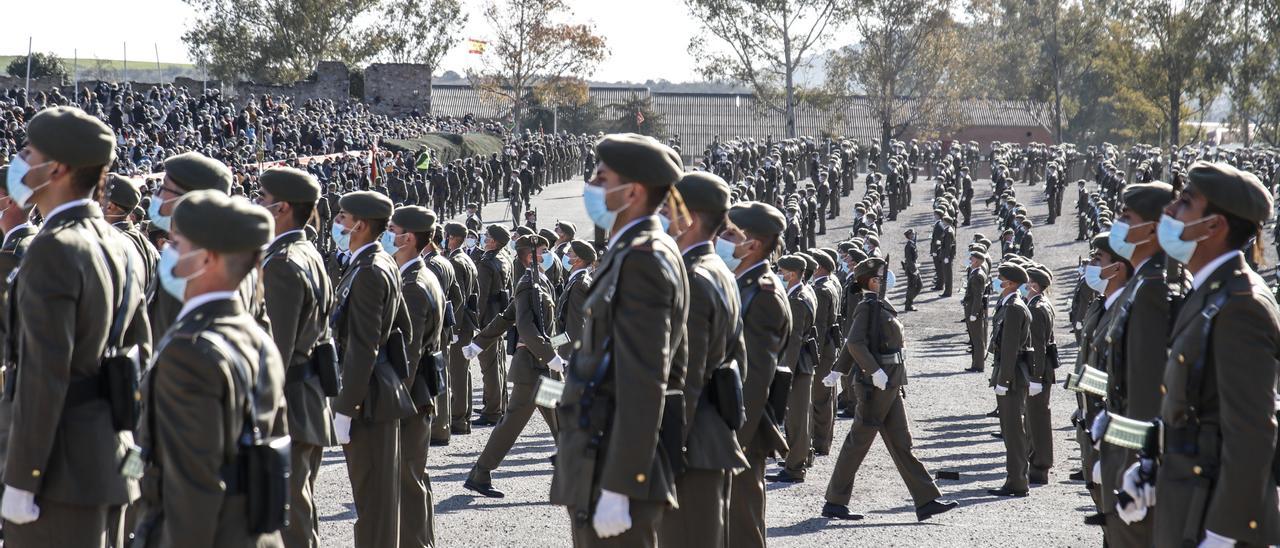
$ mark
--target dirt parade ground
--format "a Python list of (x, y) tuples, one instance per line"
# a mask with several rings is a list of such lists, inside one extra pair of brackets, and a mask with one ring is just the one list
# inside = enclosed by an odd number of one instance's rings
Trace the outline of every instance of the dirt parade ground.
[[(804, 483), (768, 485), (767, 519), (769, 542), (776, 546), (865, 545), (890, 546), (1017, 546), (1033, 541), (1039, 546), (1080, 546), (1101, 544), (1101, 529), (1083, 524), (1082, 518), (1093, 509), (1082, 482), (1067, 479), (1079, 466), (1079, 453), (1069, 421), (1075, 400), (1059, 386), (1053, 386), (1054, 463), (1047, 486), (1035, 486), (1027, 498), (996, 498), (985, 491), (1000, 486), (1005, 476), (1003, 443), (991, 435), (999, 430), (996, 419), (986, 417), (996, 404), (985, 373), (965, 373), (968, 357), (960, 303), (964, 272), (957, 271), (954, 295), (943, 299), (931, 288), (933, 271), (926, 254), (931, 217), (932, 182), (922, 178), (913, 186), (914, 202), (895, 222), (885, 223), (881, 242), (898, 272), (905, 228), (921, 231), (921, 267), (926, 290), (917, 301), (919, 311), (904, 314), (908, 379), (906, 403), (917, 455), (935, 477), (939, 471), (957, 472), (959, 479), (938, 480), (943, 496), (960, 502), (958, 510), (919, 524), (907, 491), (882, 445), (875, 443), (858, 476), (850, 509), (868, 516), (859, 522), (833, 522), (819, 516), (824, 494), (840, 443), (850, 428), (851, 419), (839, 418), (831, 455), (817, 458)], [(484, 499), (462, 487), (492, 428), (476, 428), (471, 435), (454, 436), (449, 446), (430, 448), (429, 467), (436, 508), (436, 536), (441, 546), (568, 546), (570, 522), (564, 509), (547, 503), (554, 445), (545, 423), (536, 417), (493, 477), (494, 485), (508, 493), (505, 499)], [(1075, 241), (1074, 195), (1064, 201), (1065, 216), (1055, 225), (1044, 224), (1047, 210), (1040, 186), (1017, 185), (1018, 199), (1029, 206), (1038, 245), (1034, 259), (1052, 268), (1056, 278), (1051, 292), (1059, 319), (1055, 327), (1065, 368), (1074, 363), (1076, 351), (1066, 318), (1078, 258), (1087, 255), (1087, 243)], [(355, 513), (341, 449), (327, 449), (316, 490), (323, 546), (351, 546)], [(551, 226), (557, 219), (574, 221), (582, 234), (590, 228), (581, 200), (582, 182), (571, 181), (551, 186), (533, 200), (541, 226)], [(981, 203), (989, 193), (989, 180), (977, 181), (972, 225), (958, 227), (957, 242), (962, 248), (979, 232), (995, 241), (994, 216)], [(848, 237), (850, 219), (844, 215), (829, 223), (817, 243), (825, 247)], [(511, 218), (504, 204), (491, 204), (482, 211), (486, 222)], [(890, 301), (901, 310), (906, 283), (899, 281), (890, 293)], [(479, 369), (473, 362), (474, 398), (480, 398)], [(864, 191), (860, 178), (853, 199)]]

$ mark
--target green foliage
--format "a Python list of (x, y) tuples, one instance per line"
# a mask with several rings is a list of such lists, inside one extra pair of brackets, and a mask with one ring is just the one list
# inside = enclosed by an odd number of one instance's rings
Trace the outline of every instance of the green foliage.
[(401, 151), (412, 151), (417, 152), (427, 149), (435, 150), (437, 162), (450, 162), (455, 159), (470, 157), (481, 155), (487, 157), (492, 154), (501, 152), (503, 148), (502, 140), (492, 135), (477, 133), (457, 134), (434, 133), (411, 139), (401, 139), (383, 140), (380, 144), (390, 150)]
[[(64, 63), (55, 54), (34, 52), (31, 56), (30, 77), (35, 78), (45, 78), (52, 77), (64, 79), (68, 76), (68, 71)], [(9, 76), (26, 77), (27, 73), (28, 56), (22, 55), (13, 58), (7, 65), (6, 72)]]

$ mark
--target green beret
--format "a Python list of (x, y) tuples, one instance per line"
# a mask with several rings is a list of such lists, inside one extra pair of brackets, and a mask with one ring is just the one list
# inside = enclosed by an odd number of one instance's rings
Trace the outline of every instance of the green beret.
[(177, 202), (172, 218), (173, 229), (197, 247), (220, 253), (245, 253), (263, 249), (273, 236), (274, 224), (272, 217), (264, 208), (254, 205), (244, 198), (208, 189), (188, 192)]
[(116, 173), (109, 173), (107, 177), (106, 194), (109, 202), (115, 204), (130, 213), (141, 202), (140, 182)]
[(48, 159), (75, 168), (110, 165), (115, 157), (116, 139), (111, 129), (101, 121), (78, 108), (60, 106), (42, 110), (31, 119), (27, 126), (27, 139), (30, 145)]
[(164, 170), (167, 178), (171, 180), (184, 190), (189, 191), (209, 189), (216, 190), (229, 194), (233, 178), (232, 173), (226, 165), (219, 161), (208, 157), (196, 152), (187, 152), (182, 154), (169, 157), (164, 162)]
[(308, 203), (315, 204), (319, 198), (321, 193), (320, 187), (314, 176), (304, 171), (288, 167), (273, 167), (263, 172), (259, 178), (262, 189), (269, 193), (276, 201), (292, 203)]
[(583, 240), (575, 240), (577, 239), (569, 241), (569, 247), (578, 258), (590, 263), (594, 262), (596, 258), (596, 251), (591, 245), (591, 244)]
[(878, 237), (874, 235), (868, 235), (865, 241), (879, 248), (880, 244)]
[(431, 210), (422, 206), (410, 205), (395, 209), (391, 217), (391, 222), (407, 232), (416, 233), (426, 232), (434, 230), (436, 219), (436, 214)]
[(444, 231), (447, 237), (466, 237), (467, 231), (466, 227), (460, 223), (451, 221), (444, 225)]
[(1122, 199), (1124, 206), (1135, 212), (1139, 217), (1146, 221), (1155, 221), (1159, 219), (1163, 211), (1174, 199), (1173, 189), (1171, 185), (1161, 182), (1131, 184), (1124, 189)]
[(572, 239), (576, 234), (576, 225), (569, 221), (557, 221), (555, 224), (556, 227), (569, 238)]
[(1234, 216), (1258, 225), (1265, 223), (1271, 216), (1273, 209), (1273, 200), (1271, 195), (1254, 174), (1239, 170), (1225, 163), (1212, 163), (1200, 161), (1192, 165), (1189, 171), (1187, 187), (1201, 194), (1218, 209)]
[(1050, 287), (1052, 280), (1052, 274), (1042, 266), (1038, 265), (1027, 270), (1027, 273), (1029, 280), (1037, 284), (1043, 289)]
[(819, 267), (829, 272), (836, 270), (836, 261), (834, 255), (828, 253), (828, 251), (820, 249), (813, 249), (811, 255)]
[(837, 243), (837, 250), (841, 253), (848, 253), (852, 249), (857, 246), (855, 244), (849, 241), (846, 241)]
[(509, 231), (499, 224), (491, 224), (486, 227), (486, 234), (491, 238), (497, 241), (500, 245), (505, 246), (510, 242), (511, 238)]
[(1120, 259), (1119, 255), (1112, 249), (1109, 243), (1109, 231), (1102, 231), (1093, 237), (1090, 243), (1091, 248), (1096, 251), (1103, 251), (1115, 258)]
[(519, 236), (515, 241), (515, 246), (517, 250), (522, 249), (533, 250), (540, 246), (546, 245), (545, 241), (541, 236), (531, 233)]
[(1026, 283), (1028, 279), (1027, 271), (1022, 267), (1011, 262), (1005, 262), (999, 266), (998, 273), (999, 277), (1020, 284)]
[(854, 278), (859, 279), (869, 275), (878, 275), (880, 268), (884, 266), (885, 262), (882, 258), (876, 257), (872, 257), (861, 260), (857, 263), (854, 269)]
[(817, 268), (818, 264), (814, 257), (810, 253), (803, 251), (799, 251), (795, 254), (805, 260), (806, 266), (805, 272), (808, 274), (812, 274)]
[(802, 257), (792, 254), (794, 255), (785, 255), (778, 260), (777, 264), (780, 269), (803, 273), (805, 271), (807, 263)]
[(378, 220), (390, 218), (394, 209), (394, 205), (386, 195), (371, 191), (353, 191), (345, 194), (340, 198), (339, 204), (341, 210), (358, 219)]
[(624, 180), (636, 182), (649, 186), (669, 187), (677, 182), (683, 174), (682, 166), (678, 154), (665, 145), (651, 137), (630, 133), (609, 134), (596, 143), (595, 150), (598, 160), (620, 175)]
[(676, 184), (676, 188), (688, 209), (692, 211), (716, 214), (722, 214), (730, 208), (730, 192), (728, 184), (720, 177), (712, 173), (701, 171), (687, 172)]
[(977, 250), (971, 250), (968, 255), (972, 258), (977, 258), (984, 262), (986, 261), (988, 257), (984, 252)]
[(775, 236), (782, 233), (785, 228), (786, 222), (785, 218), (777, 208), (761, 202), (750, 201), (737, 204), (729, 209), (728, 214), (730, 221), (743, 231), (756, 236)]
[(553, 231), (543, 228), (538, 231), (539, 235), (550, 244), (556, 242), (557, 237)]
[(534, 231), (526, 225), (520, 225), (515, 227), (516, 237), (519, 238), (519, 237), (534, 234)]

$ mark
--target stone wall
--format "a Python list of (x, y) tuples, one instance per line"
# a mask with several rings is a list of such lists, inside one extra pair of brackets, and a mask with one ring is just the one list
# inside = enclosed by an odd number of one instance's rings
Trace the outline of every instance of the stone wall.
[[(61, 79), (56, 78), (31, 78), (31, 91), (33, 95), (39, 91), (49, 91), (62, 85)], [(25, 87), (26, 83), (25, 77), (20, 77), (10, 76), (6, 74), (0, 74), (0, 89), (20, 89)]]
[(431, 71), (426, 65), (405, 63), (370, 64), (364, 71), (364, 100), (374, 112), (390, 115), (407, 115), (416, 108), (421, 112), (427, 112), (430, 99)]
[(318, 64), (311, 78), (285, 85), (273, 85), (244, 82), (237, 83), (234, 87), (234, 95), (241, 100), (247, 100), (250, 95), (256, 96), (269, 95), (291, 97), (296, 104), (311, 99), (324, 99), (336, 101), (342, 101), (349, 98), (350, 72), (344, 63), (328, 61)]

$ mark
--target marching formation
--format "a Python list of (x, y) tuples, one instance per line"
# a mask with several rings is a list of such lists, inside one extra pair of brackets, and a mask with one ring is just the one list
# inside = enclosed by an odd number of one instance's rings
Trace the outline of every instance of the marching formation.
[[(1005, 455), (1004, 479), (989, 495), (1021, 498), (1050, 481), (1055, 451), (1050, 396), (1058, 382), (1073, 395), (1082, 469), (1067, 477), (1085, 482), (1108, 546), (1269, 545), (1280, 543), (1280, 509), (1276, 493), (1276, 389), (1280, 315), (1273, 292), (1257, 272), (1277, 174), (1273, 155), (1200, 150), (1116, 149), (994, 143), (984, 160), (977, 144), (823, 139), (714, 141), (687, 167), (678, 142), (632, 134), (507, 136), (503, 154), (431, 167), (431, 156), (371, 156), (372, 169), (359, 175), (290, 157), (261, 171), (188, 149), (168, 155), (152, 183), (112, 172), (121, 152), (115, 110), (54, 106), (30, 114), (0, 190), (4, 395), (0, 402), (3, 540), (13, 546), (320, 546), (316, 490), (325, 448), (341, 446), (355, 509), (354, 544), (359, 547), (437, 546), (429, 449), (492, 427), (461, 486), (482, 497), (504, 498), (501, 466), (537, 412), (555, 439), (549, 502), (566, 508), (573, 546), (765, 546), (767, 485), (806, 482), (818, 458), (834, 462), (816, 517), (862, 521), (855, 481), (877, 436), (883, 441), (922, 522), (954, 509), (914, 450), (906, 403), (910, 311), (926, 288), (949, 300), (968, 337), (967, 372), (987, 372)], [(1076, 224), (1091, 253), (1080, 265), (1041, 265), (1027, 203), (1045, 201), (1053, 224), (1077, 173)], [(529, 195), (580, 175), (590, 228), (563, 221), (541, 227)], [(990, 173), (995, 236), (957, 242), (957, 226), (971, 226), (979, 169)], [(881, 245), (885, 224), (924, 198), (932, 203), (932, 225), (906, 228), (900, 257)], [(510, 199), (510, 225), (482, 220), (483, 203)], [(1060, 319), (1050, 289), (1066, 286), (1072, 308)], [(850, 231), (831, 246), (817, 245), (829, 222)], [(901, 307), (888, 299), (900, 276), (907, 287)], [(1059, 343), (1054, 327), (1066, 322), (1076, 341)], [(834, 433), (842, 416), (853, 420), (842, 441)]]

